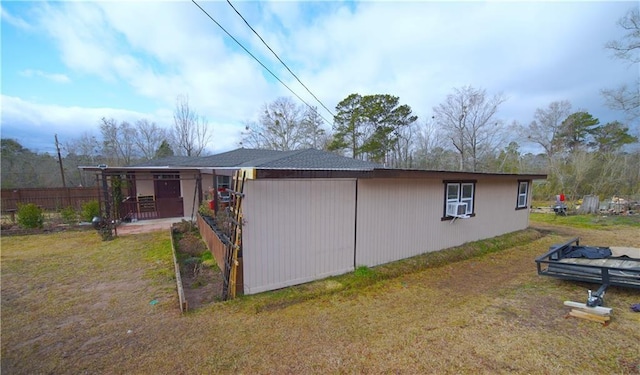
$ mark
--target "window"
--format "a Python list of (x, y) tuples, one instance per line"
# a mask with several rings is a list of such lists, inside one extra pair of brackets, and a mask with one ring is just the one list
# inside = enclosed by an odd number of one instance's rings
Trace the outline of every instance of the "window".
[(517, 204), (516, 209), (526, 209), (527, 207), (528, 191), (529, 181), (519, 181), (518, 184), (518, 189)]
[(452, 219), (446, 215), (446, 208), (448, 203), (466, 203), (466, 215), (474, 216), (475, 188), (475, 181), (445, 181), (445, 196), (446, 198), (444, 204), (443, 220), (448, 220)]
[(227, 189), (231, 187), (231, 180), (230, 176), (226, 176), (218, 175), (216, 177), (216, 189), (225, 188)]

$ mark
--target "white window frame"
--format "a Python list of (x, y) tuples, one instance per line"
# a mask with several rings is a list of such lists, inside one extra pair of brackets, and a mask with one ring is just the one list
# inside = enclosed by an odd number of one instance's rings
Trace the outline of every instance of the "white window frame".
[[(528, 206), (528, 197), (530, 182), (528, 181), (518, 181), (518, 189), (516, 209), (526, 209)], [(523, 188), (524, 186), (524, 192), (523, 190), (522, 192)]]
[[(447, 181), (445, 184), (445, 211), (443, 219), (451, 219), (451, 217), (447, 218), (446, 211), (447, 204), (452, 203), (466, 203), (466, 215), (474, 216), (475, 188), (476, 181)], [(456, 189), (455, 198), (453, 194), (449, 194), (451, 190)]]
[[(460, 191), (461, 193), (460, 202), (465, 203), (467, 203), (467, 207), (466, 212), (467, 215), (473, 213), (474, 204), (475, 188), (474, 183), (462, 183), (460, 184), (461, 188)], [(466, 196), (465, 195), (465, 187), (469, 187), (470, 189), (470, 195)]]

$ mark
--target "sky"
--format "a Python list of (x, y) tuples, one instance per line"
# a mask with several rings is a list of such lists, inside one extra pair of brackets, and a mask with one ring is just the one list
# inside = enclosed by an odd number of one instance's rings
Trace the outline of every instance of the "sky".
[[(623, 114), (606, 108), (600, 90), (615, 87), (638, 78), (638, 67), (616, 59), (603, 47), (607, 41), (621, 39), (625, 32), (615, 23), (639, 2), (585, 1), (496, 2), (374, 1), (234, 1), (230, 2), (310, 90), (330, 110), (351, 93), (398, 95), (401, 104), (409, 104), (421, 122), (432, 117), (433, 108), (457, 88), (468, 86), (485, 89), (488, 95), (503, 94), (507, 99), (496, 116), (506, 123), (530, 124), (536, 109), (558, 100), (570, 100), (574, 110), (586, 110), (603, 122), (625, 119)], [(261, 107), (284, 95), (299, 100), (234, 41), (192, 1), (80, 1), (55, 2), (2, 1), (1, 6), (1, 138), (13, 138), (32, 151), (55, 153), (55, 134), (62, 145), (84, 135), (98, 136), (101, 117), (132, 122), (144, 118), (168, 129), (173, 125), (173, 113), (178, 95), (187, 95), (190, 107), (208, 120), (213, 136), (206, 153), (216, 153), (238, 148), (244, 122), (257, 120)], [(321, 115), (331, 123), (332, 115), (281, 65), (226, 1), (195, 1), (305, 102), (318, 107)], [(517, 142), (526, 146), (525, 136), (514, 134)]]

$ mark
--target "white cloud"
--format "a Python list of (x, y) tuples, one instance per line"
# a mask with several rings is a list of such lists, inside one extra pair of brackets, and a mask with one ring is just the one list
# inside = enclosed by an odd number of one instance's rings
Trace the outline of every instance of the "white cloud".
[(20, 29), (25, 30), (31, 30), (31, 25), (23, 19), (19, 17), (15, 16), (11, 14), (0, 4), (0, 18), (8, 23), (13, 26)]
[[(41, 137), (44, 143), (36, 148), (40, 149), (57, 133), (60, 137), (61, 142), (79, 137), (81, 133), (86, 133), (100, 137), (99, 127), (100, 119), (104, 117), (132, 123), (143, 118), (169, 129), (173, 122), (173, 112), (165, 110), (161, 110), (154, 113), (144, 113), (106, 107), (100, 108), (68, 107), (35, 103), (20, 98), (2, 95), (1, 100), (2, 137), (18, 139), (24, 145), (34, 142), (32, 137)], [(207, 149), (218, 152), (236, 148), (239, 141), (241, 127), (213, 121), (209, 121), (214, 135)]]
[(59, 83), (69, 83), (71, 80), (67, 75), (59, 73), (48, 73), (38, 70), (27, 69), (20, 72), (20, 75), (31, 78), (32, 77), (41, 77), (54, 82)]
[[(610, 59), (602, 45), (621, 34), (615, 23), (629, 5), (618, 3), (532, 2), (363, 2), (357, 3), (237, 2), (236, 7), (298, 76), (331, 109), (350, 93), (386, 93), (399, 96), (402, 103), (410, 104), (416, 113), (424, 117), (456, 87), (467, 85), (486, 89), (491, 94), (502, 92), (509, 98), (499, 114), (507, 121), (529, 122), (536, 108), (546, 106), (550, 101), (568, 99), (578, 108), (587, 108), (595, 115), (609, 118), (616, 115), (603, 107), (598, 91), (634, 76), (624, 65)], [(209, 119), (216, 132), (215, 150), (233, 148), (243, 120), (254, 118), (263, 104), (282, 96), (292, 96), (190, 2), (64, 2), (37, 4), (36, 18), (29, 21), (52, 39), (60, 52), (60, 58), (72, 73), (99, 78), (107, 91), (116, 84), (128, 88), (132, 96), (145, 97), (159, 108), (152, 115), (126, 110), (113, 117), (126, 121), (128, 113), (139, 117), (164, 116), (164, 123), (171, 124), (171, 112), (178, 94), (188, 94), (193, 107)], [(202, 6), (219, 22), (310, 104), (320, 106), (286, 71), (225, 2), (201, 2)], [(14, 101), (9, 104), (26, 110), (20, 120), (33, 117), (32, 125), (53, 123), (44, 113), (52, 108), (26, 101)], [(64, 81), (66, 77), (23, 68), (23, 74)], [(54, 111), (68, 112), (81, 125), (79, 108), (55, 106)], [(3, 9), (2, 18), (12, 24), (28, 25), (26, 21), (9, 15)], [(92, 124), (106, 114), (86, 107), (83, 116), (93, 116)], [(3, 114), (20, 112), (3, 105)]]
[(138, 94), (172, 106), (178, 94), (189, 94), (193, 105), (210, 116), (214, 116), (226, 121), (252, 115), (256, 108), (256, 103), (262, 103), (269, 89), (259, 66), (242, 52), (229, 50), (220, 31), (195, 8), (183, 3), (160, 3), (153, 6), (144, 2), (121, 2), (89, 3), (69, 2), (54, 6), (44, 5), (40, 13), (40, 23), (55, 41), (61, 51), (63, 60), (70, 68), (101, 77), (106, 81), (124, 81)]

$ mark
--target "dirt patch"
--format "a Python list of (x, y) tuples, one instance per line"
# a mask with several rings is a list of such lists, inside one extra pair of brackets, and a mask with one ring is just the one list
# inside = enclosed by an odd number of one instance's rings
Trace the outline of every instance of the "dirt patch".
[(193, 262), (185, 264), (181, 264), (181, 275), (185, 297), (188, 303), (189, 310), (197, 309), (218, 301), (221, 301), (223, 284), (222, 274), (219, 269), (207, 266), (200, 262)]
[(189, 310), (197, 309), (222, 300), (223, 280), (222, 273), (200, 236), (196, 227), (189, 222), (184, 221), (182, 222), (173, 224), (172, 229), (177, 260), (179, 262), (183, 291)]

